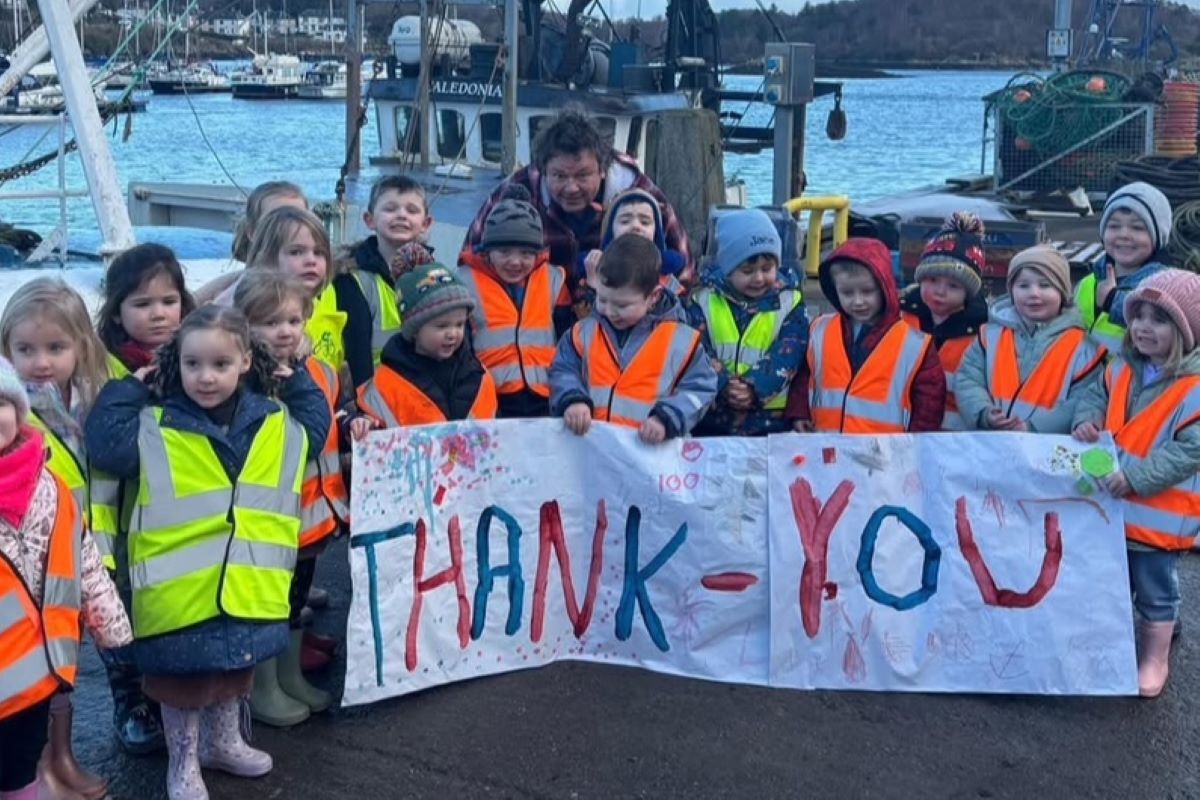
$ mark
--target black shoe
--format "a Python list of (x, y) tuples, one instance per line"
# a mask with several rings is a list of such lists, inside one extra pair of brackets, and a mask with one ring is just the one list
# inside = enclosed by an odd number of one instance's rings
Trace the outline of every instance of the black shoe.
[(133, 755), (146, 755), (165, 750), (165, 741), (157, 705), (142, 697), (141, 702), (123, 708), (118, 706), (114, 712), (114, 723), (117, 740), (124, 750)]

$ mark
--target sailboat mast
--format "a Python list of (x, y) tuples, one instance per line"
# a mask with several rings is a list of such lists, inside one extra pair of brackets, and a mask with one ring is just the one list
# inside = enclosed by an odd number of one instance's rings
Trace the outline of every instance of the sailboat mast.
[(505, 33), (504, 35), (507, 51), (505, 62), (505, 85), (502, 110), (502, 148), (501, 171), (507, 176), (516, 169), (516, 125), (519, 61), (518, 45), (519, 37), (519, 13), (518, 0), (506, 0), (504, 14)]

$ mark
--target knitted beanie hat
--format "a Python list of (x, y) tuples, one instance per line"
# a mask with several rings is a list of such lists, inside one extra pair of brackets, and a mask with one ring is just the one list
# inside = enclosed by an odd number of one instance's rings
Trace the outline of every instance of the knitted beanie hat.
[(29, 399), (23, 383), (11, 363), (6, 359), (0, 356), (0, 400), (10, 403), (16, 408), (18, 425), (23, 425), (28, 417), (30, 406)]
[(422, 326), (436, 317), (451, 310), (462, 308), (470, 312), (476, 305), (470, 291), (457, 277), (452, 270), (437, 263), (417, 267), (399, 278), (397, 285), (397, 299), (402, 317), (401, 335), (412, 341)]
[(401, 246), (396, 252), (390, 265), (390, 270), (393, 282), (397, 281), (401, 276), (422, 265), (434, 263), (435, 259), (430, 249), (422, 243), (417, 241), (412, 241)]
[(531, 202), (531, 195), (522, 185), (511, 185), (506, 189), (503, 197), (493, 208), (485, 219), (484, 226), (479, 248), (485, 250), (507, 246), (527, 247), (539, 251), (544, 248), (543, 226), (540, 214)]
[(1163, 193), (1152, 185), (1142, 182), (1135, 182), (1122, 187), (1110, 195), (1105, 203), (1100, 222), (1100, 229), (1102, 234), (1113, 212), (1117, 210), (1126, 210), (1138, 216), (1149, 229), (1156, 250), (1165, 247), (1169, 242), (1172, 230), (1173, 218), (1172, 209), (1169, 201)]
[(1125, 320), (1133, 319), (1135, 305), (1142, 302), (1149, 303), (1165, 312), (1182, 334), (1185, 352), (1191, 352), (1200, 340), (1200, 275), (1183, 270), (1168, 268), (1149, 277), (1126, 296), (1124, 307)]
[(1007, 274), (1007, 289), (1011, 293), (1013, 285), (1020, 271), (1024, 269), (1031, 269), (1036, 271), (1048, 280), (1056, 291), (1063, 297), (1063, 307), (1071, 305), (1073, 300), (1073, 294), (1071, 290), (1070, 269), (1068, 261), (1056, 248), (1048, 244), (1041, 244), (1020, 251), (1010, 261)]
[(716, 240), (716, 251), (712, 265), (722, 278), (727, 278), (743, 263), (760, 255), (772, 255), (779, 263), (782, 259), (782, 245), (779, 233), (769, 216), (762, 209), (739, 209), (718, 216), (715, 232)]
[(943, 275), (959, 281), (967, 291), (968, 299), (975, 297), (982, 289), (982, 275), (986, 262), (983, 245), (984, 225), (980, 218), (971, 212), (955, 212), (944, 222), (942, 227), (925, 246), (915, 271), (915, 278), (918, 282), (928, 277)]

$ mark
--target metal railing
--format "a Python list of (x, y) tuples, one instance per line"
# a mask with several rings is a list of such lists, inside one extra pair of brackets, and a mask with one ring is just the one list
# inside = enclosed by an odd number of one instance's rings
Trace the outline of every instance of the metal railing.
[(849, 236), (850, 197), (842, 195), (828, 196), (800, 197), (791, 199), (784, 204), (785, 211), (794, 216), (805, 211), (809, 212), (805, 249), (805, 272), (810, 277), (816, 277), (821, 259), (825, 211), (834, 211), (832, 243), (835, 248), (845, 242)]

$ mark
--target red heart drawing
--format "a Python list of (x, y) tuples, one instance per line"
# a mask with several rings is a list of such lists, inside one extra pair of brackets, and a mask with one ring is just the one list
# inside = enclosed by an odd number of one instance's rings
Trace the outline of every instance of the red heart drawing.
[(702, 456), (704, 449), (700, 442), (693, 441), (688, 441), (683, 444), (681, 455), (684, 459), (690, 462), (694, 463)]

